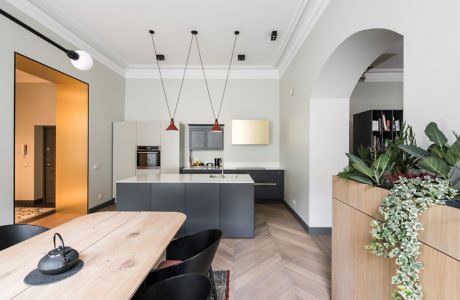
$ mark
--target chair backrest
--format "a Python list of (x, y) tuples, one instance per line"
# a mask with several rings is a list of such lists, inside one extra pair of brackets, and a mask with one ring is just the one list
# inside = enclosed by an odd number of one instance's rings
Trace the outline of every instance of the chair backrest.
[(217, 229), (209, 229), (211, 230), (206, 230), (181, 238), (172, 242), (170, 246), (167, 250), (167, 259), (184, 260), (184, 262), (176, 266), (182, 268), (182, 274), (187, 273), (200, 273), (205, 274), (209, 271), (218, 248), (222, 235), (222, 231)]
[(0, 226), (0, 250), (3, 250), (14, 245), (46, 231), (49, 229), (44, 227), (39, 226), (24, 224), (13, 224), (11, 225), (6, 225)]
[(222, 235), (222, 231), (213, 229), (215, 230), (206, 230), (187, 236), (179, 238), (171, 242), (166, 251), (166, 258), (169, 260), (181, 260), (181, 263), (157, 270), (149, 274), (146, 280), (147, 283), (151, 283), (158, 282), (164, 279), (179, 275), (195, 273), (207, 274), (210, 269)]
[(146, 287), (139, 297), (135, 297), (136, 300), (138, 298), (143, 299), (168, 300), (206, 300), (210, 294), (211, 284), (207, 276), (200, 274), (185, 274), (166, 279)]

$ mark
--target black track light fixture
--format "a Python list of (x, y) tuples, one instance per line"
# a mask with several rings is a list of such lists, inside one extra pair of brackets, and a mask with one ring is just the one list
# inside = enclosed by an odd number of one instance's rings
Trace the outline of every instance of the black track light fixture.
[(94, 62), (91, 56), (86, 52), (82, 50), (75, 50), (67, 49), (31, 27), (8, 13), (2, 9), (0, 9), (0, 14), (2, 15), (11, 21), (17, 24), (32, 33), (64, 52), (71, 62), (74, 67), (81, 70), (88, 70), (92, 68)]
[(278, 33), (276, 30), (273, 30), (271, 33), (271, 41), (276, 41)]

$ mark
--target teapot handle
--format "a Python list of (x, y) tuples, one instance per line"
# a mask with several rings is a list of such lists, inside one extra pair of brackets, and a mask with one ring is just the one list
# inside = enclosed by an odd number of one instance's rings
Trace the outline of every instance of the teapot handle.
[(64, 241), (62, 237), (59, 233), (55, 233), (53, 237), (54, 248), (56, 249), (57, 248), (56, 245), (56, 238), (57, 236), (61, 244), (62, 248), (62, 256), (65, 256), (65, 248)]

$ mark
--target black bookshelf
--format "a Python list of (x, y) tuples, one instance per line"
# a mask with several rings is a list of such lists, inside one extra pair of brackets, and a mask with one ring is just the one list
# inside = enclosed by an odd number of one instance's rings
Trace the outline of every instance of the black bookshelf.
[(377, 147), (381, 149), (385, 147), (387, 140), (394, 140), (399, 131), (401, 130), (403, 122), (403, 110), (371, 110), (353, 115), (353, 153), (358, 154), (360, 146), (371, 148)]

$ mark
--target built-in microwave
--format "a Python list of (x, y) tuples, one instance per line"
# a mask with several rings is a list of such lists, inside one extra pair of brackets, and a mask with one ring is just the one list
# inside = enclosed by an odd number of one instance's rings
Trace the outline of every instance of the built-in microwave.
[(137, 167), (138, 169), (159, 168), (160, 166), (160, 146), (137, 146)]

